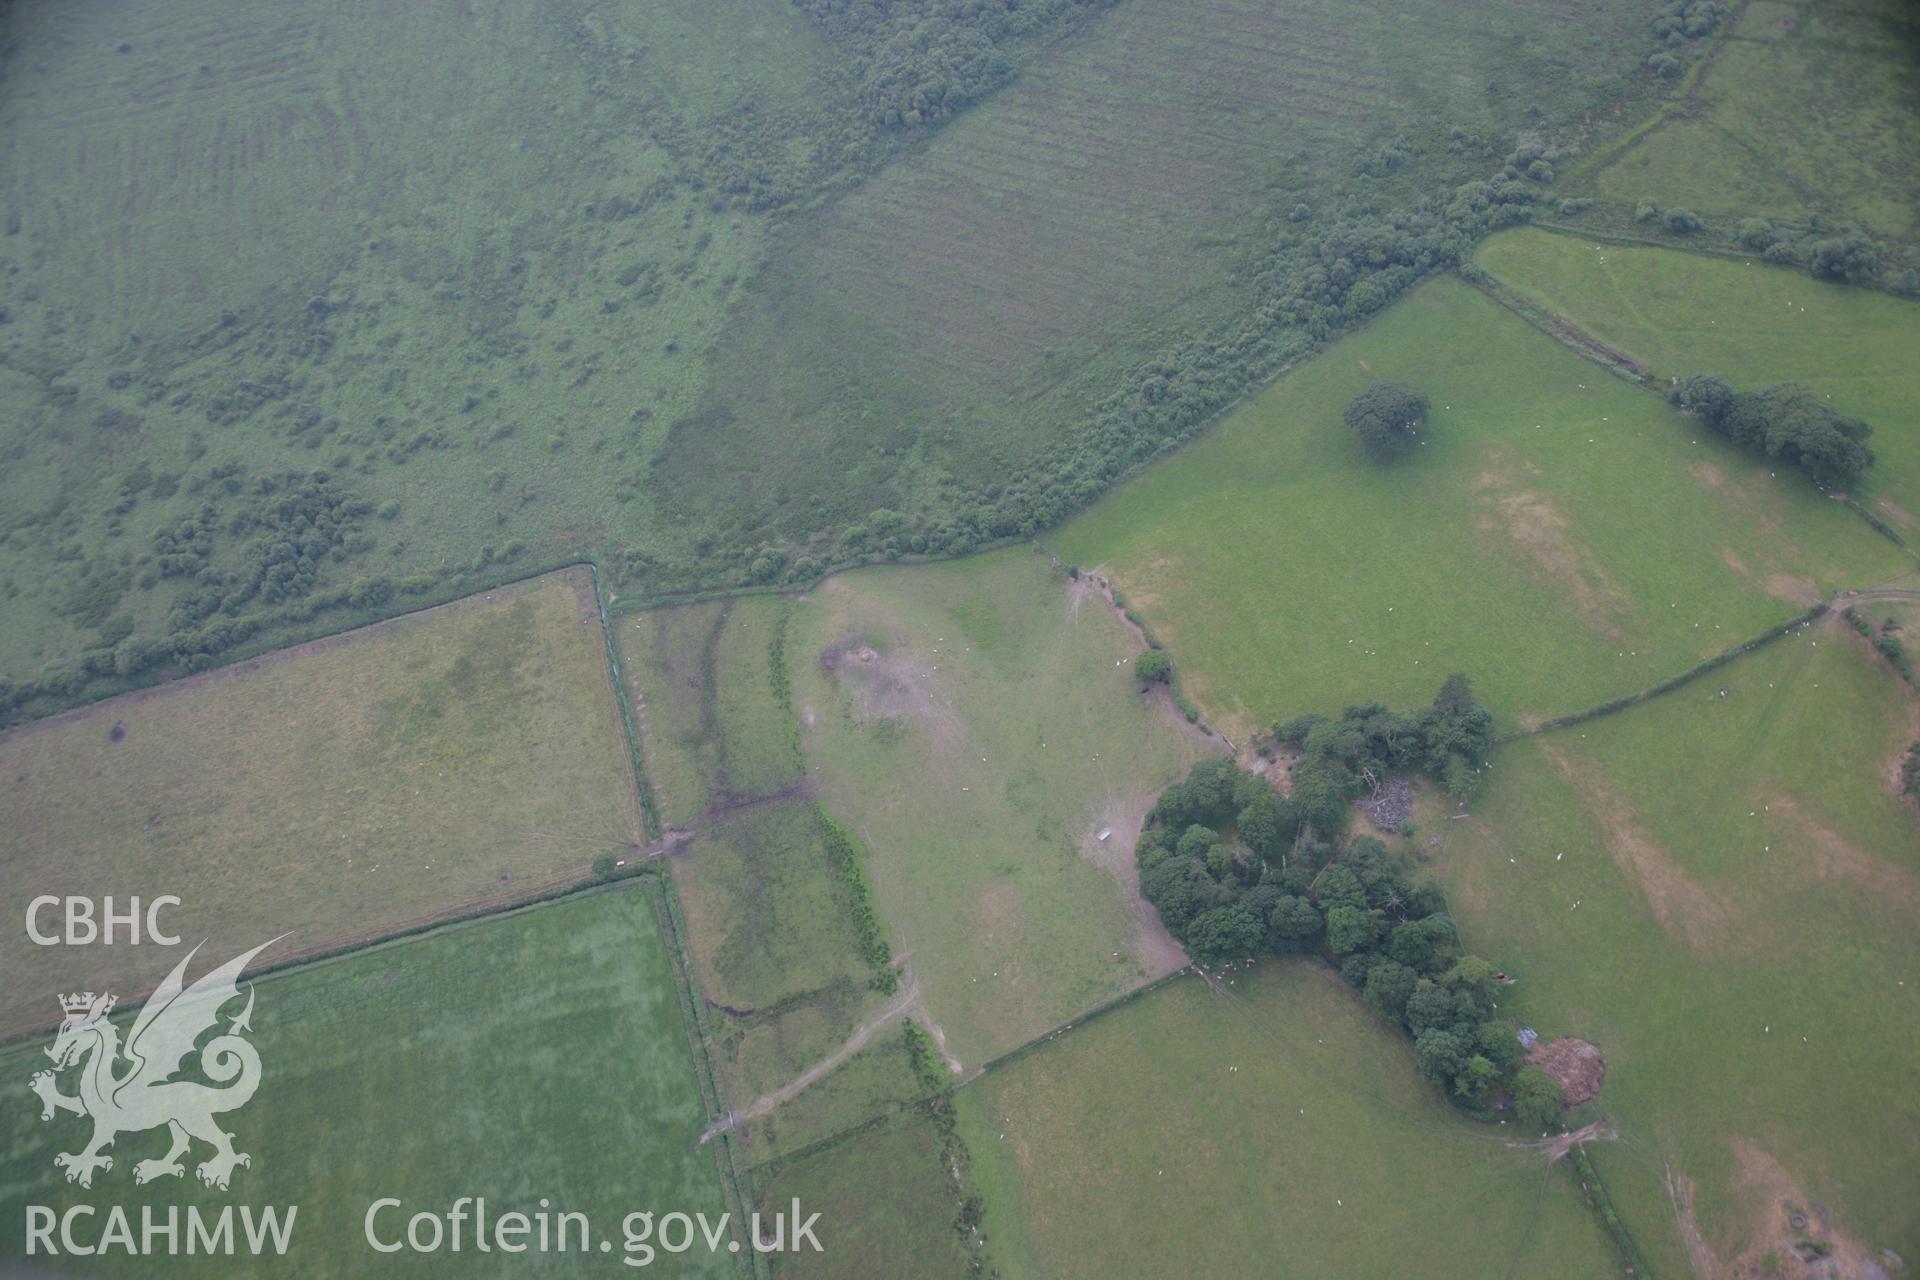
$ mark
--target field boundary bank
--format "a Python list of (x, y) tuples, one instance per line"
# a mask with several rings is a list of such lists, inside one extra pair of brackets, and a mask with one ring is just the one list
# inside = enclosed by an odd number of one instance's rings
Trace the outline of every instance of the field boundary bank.
[[(1834, 598), (1820, 602), (1804, 612), (1648, 688), (1494, 738), (1492, 746), (1496, 748), (1523, 739), (1575, 726), (1638, 706), (1686, 685), (1750, 652), (1763, 647), (1819, 619), (1835, 607), (1838, 601), (1852, 598), (1837, 593)], [(1859, 602), (1871, 602), (1878, 593), (1859, 593)]]
[(1730, 41), (1732, 33), (1744, 17), (1750, 0), (1737, 0), (1708, 38), (1708, 44), (1685, 72), (1669, 95), (1657, 105), (1647, 118), (1621, 136), (1611, 140), (1583, 158), (1563, 175), (1563, 181), (1570, 190), (1581, 180), (1595, 175), (1618, 160), (1634, 147), (1675, 118), (1686, 115), (1695, 105), (1695, 93), (1699, 83)]
[(75, 705), (0, 728), (0, 744), (96, 715), (107, 704), (124, 698), (135, 704), (236, 677), (246, 672), (313, 655), (363, 635), (370, 640), (421, 622), (426, 614), (445, 609), (487, 602), (481, 597), (506, 592), (521, 594), (542, 579), (566, 574), (575, 569), (594, 570), (593, 562), (572, 558), (527, 574), (411, 607), (396, 613), (377, 615), (340, 627), (258, 647), (236, 646), (231, 660), (199, 670), (147, 681), (137, 680)]
[(1458, 277), (1497, 305), (1586, 360), (1639, 388), (1651, 390), (1656, 376), (1650, 368), (1624, 352), (1608, 345), (1564, 315), (1526, 297), (1517, 290), (1501, 281), (1476, 262), (1464, 262), (1457, 270)]
[(1059, 1036), (1103, 1016), (1195, 972), (1192, 966), (1186, 966), (1130, 989), (1038, 1033), (1026, 1041), (979, 1065), (959, 1080), (938, 1091), (914, 1097), (888, 1100), (875, 1113), (791, 1151), (773, 1153), (763, 1160), (748, 1164), (749, 1172), (771, 1175), (784, 1167), (812, 1157), (896, 1120), (901, 1113), (914, 1112), (924, 1114), (942, 1099), (966, 1088), (991, 1072), (1005, 1067), (1050, 1043)]
[[(673, 982), (694, 1075), (706, 1116), (708, 1131), (727, 1114), (704, 1017), (705, 999), (698, 987), (687, 948), (684, 917), (670, 876), (664, 866), (640, 868), (648, 885), (648, 895)], [(609, 669), (609, 683), (625, 741), (632, 784), (641, 806), (643, 827), (651, 840), (663, 843), (663, 829), (645, 766), (643, 739), (619, 658), (607, 599), (596, 563), (588, 561)], [(744, 1236), (756, 1198), (750, 1168), (742, 1171), (732, 1132), (717, 1133), (713, 1156), (735, 1241), (741, 1246), (734, 1256), (736, 1273), (757, 1278), (769, 1274), (769, 1264)]]
[[(522, 588), (541, 578), (579, 568), (595, 568), (596, 561), (576, 551), (563, 557), (537, 562), (534, 567), (498, 579), (412, 594), (413, 603), (393, 612), (381, 607), (339, 605), (317, 610), (299, 623), (288, 620), (272, 620), (246, 640), (220, 651), (213, 665), (191, 670), (178, 664), (153, 666), (137, 675), (90, 680), (83, 696), (41, 714), (15, 719), (24, 703), (0, 713), (0, 742), (22, 731), (66, 720), (119, 698), (159, 692), (279, 655), (338, 640), (347, 635), (409, 621), (432, 610), (459, 604), (490, 593)], [(323, 630), (318, 621), (323, 615), (327, 620)]]
[(1567, 1166), (1616, 1251), (1627, 1276), (1653, 1277), (1654, 1273), (1645, 1260), (1636, 1242), (1617, 1211), (1605, 1182), (1587, 1154), (1584, 1143), (1574, 1143), (1569, 1147)]
[(993, 1071), (1000, 1069), (1044, 1046), (1059, 1036), (1109, 1014), (1155, 991), (1195, 972), (1194, 966), (1188, 965), (1124, 991), (1064, 1021), (1038, 1033), (1026, 1041), (986, 1061), (953, 1085), (951, 1092), (964, 1088)]
[[(1462, 263), (1456, 274), (1488, 299), (1584, 359), (1611, 374), (1665, 400), (1659, 385), (1660, 374), (1622, 351), (1613, 348), (1563, 314), (1529, 298), (1474, 261)], [(1830, 498), (1840, 502), (1878, 534), (1920, 559), (1898, 531), (1851, 494), (1827, 493)], [(1577, 237), (1591, 234), (1591, 238), (1644, 247), (1670, 249), (1679, 247), (1655, 241), (1613, 237), (1535, 222), (1542, 230)], [(1704, 248), (1680, 250), (1730, 258), (1741, 255)]]
[(628, 765), (639, 804), (643, 832), (649, 841), (661, 841), (664, 832), (643, 757), (642, 738), (628, 692), (613, 633), (606, 596), (597, 564), (585, 560), (584, 565), (590, 574), (608, 667), (608, 677), (623, 735), (627, 745)]
[[(685, 943), (684, 920), (670, 876), (663, 872), (646, 876), (649, 894), (674, 983), (696, 1081), (707, 1116), (708, 1131), (727, 1115), (703, 1016), (704, 1003), (693, 974)], [(729, 1130), (713, 1134), (713, 1157), (731, 1217), (731, 1228), (744, 1245), (735, 1258), (744, 1265), (743, 1274), (756, 1277), (768, 1274), (763, 1257), (744, 1238), (748, 1217), (756, 1203), (751, 1165), (743, 1169), (737, 1154), (735, 1134)]]
[[(654, 878), (660, 874), (651, 867), (610, 879), (569, 877), (564, 883), (554, 882), (534, 893), (472, 903), (444, 914), (417, 918), (392, 929), (370, 930), (248, 969), (247, 981), (281, 976), (295, 970), (320, 966), (402, 943), (409, 943), (443, 930), (469, 927), (532, 910), (556, 905), (593, 894), (626, 889), (630, 881)], [(22, 1029), (8, 1028), (0, 1032), (0, 1053), (56, 1030), (58, 1023), (45, 1023)], [(115, 1011), (131, 1010), (143, 1004), (153, 994), (151, 990), (117, 998)]]

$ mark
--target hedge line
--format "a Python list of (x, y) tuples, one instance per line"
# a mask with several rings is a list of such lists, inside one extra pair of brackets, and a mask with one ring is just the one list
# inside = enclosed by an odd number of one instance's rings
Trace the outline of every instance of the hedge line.
[(868, 982), (876, 990), (890, 994), (898, 988), (898, 974), (892, 967), (892, 953), (881, 927), (881, 921), (873, 905), (871, 887), (861, 864), (861, 851), (855, 841), (816, 802), (815, 809), (831, 864), (846, 894), (848, 908), (856, 928), (859, 951), (872, 972)]
[(1803, 613), (1735, 647), (1713, 656), (1691, 668), (1637, 693), (1609, 700), (1584, 710), (1548, 720), (1537, 726), (1498, 738), (1492, 743), (1496, 747), (1523, 738), (1570, 727), (1630, 708), (1672, 691), (1730, 662), (1736, 658), (1776, 640), (1825, 614), (1831, 606), (1824, 601), (1813, 606)]

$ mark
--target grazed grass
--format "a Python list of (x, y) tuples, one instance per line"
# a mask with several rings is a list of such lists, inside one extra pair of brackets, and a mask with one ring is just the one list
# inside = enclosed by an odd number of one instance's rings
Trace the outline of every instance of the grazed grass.
[[(637, 802), (610, 690), (597, 609), (585, 574), (552, 576), (96, 706), (0, 736), (0, 821), (7, 833), (7, 912), (19, 924), (34, 895), (174, 894), (183, 900), (166, 921), (184, 939), (236, 952), (264, 937), (293, 932), (281, 956), (308, 952), (481, 902), (586, 879), (596, 855), (628, 852), (639, 838)], [(47, 993), (62, 982), (142, 992), (139, 949), (37, 947), (16, 927), (0, 949), (12, 980), (0, 998), (0, 1025), (16, 1029), (53, 1021)]]
[(1621, 1209), (1661, 1274), (1684, 1274), (1663, 1167), (1696, 1183), (1695, 1208), (1708, 1243), (1729, 1262), (1779, 1226), (1777, 1189), (1749, 1184), (1738, 1153), (1743, 1142), (1780, 1162), (1806, 1199), (1830, 1209), (1836, 1230), (1909, 1255), (1920, 1245), (1920, 1164), (1899, 1136), (1920, 1121), (1910, 1088), (1914, 1002), (1920, 999), (1920, 951), (1909, 923), (1920, 902), (1920, 817), (1893, 798), (1887, 768), (1914, 735), (1918, 713), (1910, 696), (1844, 622), (1832, 619), (1678, 692), (1618, 716), (1501, 749), (1491, 787), (1469, 821), (1449, 824), (1438, 865), (1463, 932), (1520, 979), (1502, 1000), (1503, 1009), (1551, 1034), (1574, 1033), (1601, 1046), (1609, 1072), (1600, 1103), (1626, 1141), (1595, 1152)]
[(1536, 1153), (1504, 1146), (1512, 1128), (1467, 1122), (1413, 1075), (1409, 1047), (1328, 971), (1293, 961), (1261, 963), (1221, 988), (1183, 977), (970, 1084), (956, 1095), (957, 1114), (987, 1206), (985, 1231), (993, 1261), (1008, 1278), (1167, 1274), (1399, 1276), (1415, 1256), (1422, 1276), (1610, 1275), (1618, 1264), (1571, 1182)]
[(1814, 214), (1858, 223), (1879, 236), (1912, 239), (1920, 230), (1920, 119), (1913, 88), (1920, 75), (1920, 33), (1912, 7), (1897, 0), (1851, 0), (1838, 4), (1796, 0), (1758, 0), (1741, 6), (1712, 63), (1695, 82), (1686, 109), (1639, 140), (1578, 186), (1630, 204), (1644, 197), (1705, 212), (1805, 218)]
[(1829, 396), (1841, 412), (1867, 420), (1876, 430), (1869, 443), (1877, 456), (1862, 497), (1909, 540), (1920, 544), (1920, 370), (1911, 357), (1920, 340), (1920, 303), (1862, 289), (1818, 282), (1792, 269), (1657, 249), (1594, 244), (1577, 238), (1528, 229), (1500, 234), (1482, 245), (1477, 259), (1495, 276), (1667, 376), (1716, 371), (1745, 387), (1793, 379)]
[[(705, 1121), (664, 950), (645, 894), (626, 889), (443, 931), (338, 961), (274, 975), (258, 983), (253, 1038), (263, 1063), (262, 1087), (248, 1106), (222, 1118), (252, 1159), (225, 1193), (202, 1188), (194, 1176), (135, 1186), (134, 1160), (164, 1153), (165, 1133), (124, 1134), (114, 1147), (115, 1164), (87, 1192), (64, 1182), (51, 1162), (55, 1151), (77, 1149), (87, 1129), (71, 1115), (43, 1124), (26, 1093), (0, 1120), (6, 1175), (0, 1183), (0, 1254), (22, 1258), (24, 1205), (122, 1204), (138, 1223), (140, 1205), (299, 1205), (287, 1268), (311, 1276), (473, 1275), (472, 1240), (464, 1252), (376, 1254), (361, 1234), (367, 1207), (379, 1197), (399, 1197), (406, 1207), (380, 1220), (390, 1239), (415, 1211), (443, 1213), (461, 1196), (486, 1196), (492, 1214), (538, 1211), (540, 1201), (589, 1214), (596, 1235), (618, 1242), (621, 1216), (639, 1206), (670, 1206), (715, 1217), (725, 1208), (712, 1153), (695, 1147)], [(205, 1275), (205, 1258), (131, 1258), (117, 1252), (87, 1262), (107, 1275)], [(662, 1262), (671, 1274), (733, 1275), (734, 1258), (700, 1251)], [(581, 1266), (577, 1252), (528, 1253), (514, 1261), (531, 1275), (572, 1272)], [(37, 1046), (23, 1046), (0, 1061), (10, 1080), (46, 1064)]]
[(867, 844), (876, 903), (955, 1056), (972, 1067), (1125, 987), (1183, 963), (1176, 949), (1164, 944), (1131, 888), (1131, 843), (1159, 790), (1209, 747), (1154, 698), (1144, 698), (1128, 667), (1142, 645), (1097, 594), (1071, 584), (1032, 548), (945, 565), (867, 570), (835, 577), (797, 605), (787, 650), (811, 775), (829, 809)]
[[(1793, 474), (1779, 476), (1693, 427), (1657, 398), (1607, 375), (1454, 279), (1429, 282), (1362, 331), (1272, 386), (1199, 441), (1103, 500), (1053, 540), (1064, 558), (1104, 566), (1181, 664), (1189, 696), (1242, 730), (1286, 716), (1375, 698), (1402, 706), (1426, 701), (1449, 671), (1466, 671), (1506, 723), (1566, 712), (1647, 686), (1796, 613), (1819, 592), (1892, 576), (1905, 563), (1900, 551)], [(1401, 378), (1425, 389), (1434, 407), (1427, 443), (1399, 465), (1382, 469), (1363, 458), (1339, 417), (1347, 400), (1374, 378)]]

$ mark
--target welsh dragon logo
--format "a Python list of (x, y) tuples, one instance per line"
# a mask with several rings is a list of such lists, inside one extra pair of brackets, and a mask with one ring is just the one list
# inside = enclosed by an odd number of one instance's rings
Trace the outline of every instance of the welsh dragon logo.
[[(273, 942), (261, 944), (187, 986), (183, 977), (198, 947), (184, 957), (139, 1011), (122, 1045), (119, 1030), (109, 1019), (116, 997), (88, 992), (61, 996), (64, 1019), (47, 1054), (55, 1065), (32, 1076), (31, 1087), (41, 1100), (43, 1122), (64, 1111), (92, 1119), (93, 1136), (81, 1150), (54, 1156), (68, 1181), (90, 1188), (95, 1170), (112, 1170), (113, 1158), (105, 1153), (119, 1135), (167, 1126), (172, 1145), (162, 1158), (140, 1160), (133, 1168), (136, 1183), (184, 1175), (182, 1160), (195, 1138), (214, 1147), (212, 1156), (197, 1166), (197, 1175), (205, 1185), (225, 1190), (236, 1167), (250, 1165), (250, 1155), (234, 1150), (233, 1135), (222, 1130), (215, 1117), (242, 1108), (254, 1095), (262, 1075), (258, 1052), (240, 1033), (250, 1030), (254, 991), (249, 983), (245, 1008), (229, 1020), (225, 1031), (198, 1045), (204, 1033), (218, 1026), (221, 1010), (239, 995), (237, 981), (246, 964)], [(214, 1084), (174, 1078), (197, 1047), (200, 1073)], [(78, 1065), (78, 1093), (71, 1096), (58, 1092), (57, 1075)]]

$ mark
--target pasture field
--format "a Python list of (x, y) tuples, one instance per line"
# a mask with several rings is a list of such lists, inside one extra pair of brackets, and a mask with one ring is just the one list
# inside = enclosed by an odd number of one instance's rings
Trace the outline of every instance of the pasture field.
[(1571, 139), (1620, 124), (1586, 112), (1600, 98), (1637, 100), (1652, 78), (1637, 74), (1646, 16), (1630, 7), (1581, 0), (1547, 9), (1508, 0), (1378, 6), (1339, 0), (1273, 5), (1262, 0), (1122, 0), (1038, 54), (1010, 85), (817, 215), (785, 226), (716, 355), (699, 411), (674, 426), (656, 470), (662, 507), (744, 549), (759, 541), (799, 540), (887, 508), (940, 524), (974, 517), (1022, 467), (1033, 467), (1076, 432), (1132, 366), (1183, 345), (1224, 339), (1259, 304), (1277, 242), (1329, 233), (1348, 207), (1392, 208), (1497, 170), (1520, 129)]
[(1920, 126), (1913, 85), (1920, 79), (1920, 19), (1903, 0), (1753, 0), (1735, 8), (1730, 27), (1684, 102), (1668, 119), (1569, 184), (1570, 192), (1592, 193), (1629, 205), (1645, 197), (1705, 214), (1760, 215), (1802, 220), (1812, 215), (1858, 224), (1877, 236), (1911, 241), (1920, 234)]
[[(668, 963), (646, 894), (631, 886), (467, 924), (259, 980), (253, 1026), (264, 1075), (251, 1104), (222, 1118), (253, 1163), (236, 1171), (231, 1192), (209, 1191), (192, 1176), (135, 1186), (134, 1160), (164, 1152), (164, 1133), (122, 1134), (112, 1171), (97, 1173), (90, 1192), (64, 1182), (51, 1161), (56, 1151), (76, 1149), (87, 1130), (74, 1116), (43, 1124), (25, 1090), (0, 1121), (0, 1248), (9, 1259), (23, 1256), (24, 1206), (120, 1203), (138, 1220), (138, 1205), (178, 1203), (212, 1211), (229, 1202), (299, 1206), (292, 1246), (279, 1266), (262, 1261), (251, 1275), (473, 1275), (473, 1252), (378, 1254), (364, 1243), (362, 1219), (374, 1199), (399, 1197), (406, 1207), (383, 1226), (425, 1209), (443, 1214), (460, 1196), (486, 1196), (492, 1213), (535, 1211), (540, 1201), (588, 1214), (595, 1234), (620, 1244), (620, 1220), (634, 1208), (678, 1208), (715, 1217), (726, 1208), (712, 1152), (695, 1146), (705, 1120)], [(204, 1275), (202, 1258), (129, 1258), (117, 1253), (91, 1262), (108, 1275)], [(697, 1252), (657, 1263), (668, 1275), (735, 1275), (736, 1259)], [(519, 1255), (513, 1266), (532, 1275), (578, 1271), (578, 1252)], [(45, 1061), (33, 1044), (0, 1058), (8, 1079), (20, 1080)]]
[(1920, 816), (1893, 796), (1891, 772), (1920, 729), (1920, 703), (1837, 615), (1750, 655), (1675, 693), (1617, 715), (1505, 746), (1495, 756), (1494, 781), (1467, 821), (1449, 823), (1435, 864), (1465, 937), (1518, 978), (1501, 1007), (1548, 1035), (1575, 1034), (1601, 1047), (1609, 1072), (1598, 1106), (1618, 1125), (1624, 1141), (1593, 1149), (1620, 1209), (1660, 1275), (1687, 1273), (1668, 1173), (1690, 1203), (1696, 1274), (1729, 1274), (1793, 1244), (1785, 1201), (1831, 1213), (1829, 1243), (1891, 1248), (1910, 1258), (1920, 1246), (1920, 1164), (1909, 1136), (1920, 1122), (1911, 1087), (1920, 951), (1911, 923), (1920, 902)]
[(1130, 668), (1144, 644), (1089, 582), (1072, 582), (1039, 551), (1025, 546), (962, 562), (858, 571), (832, 578), (796, 604), (786, 654), (811, 778), (825, 807), (866, 845), (876, 907), (931, 1016), (945, 1030), (944, 1051), (969, 1069), (1118, 992), (1186, 963), (1137, 893), (1130, 849), (1160, 789), (1219, 744), (1174, 716), (1163, 695), (1143, 696)]
[[(632, 853), (641, 839), (637, 801), (590, 579), (576, 569), (92, 706), (0, 735), (0, 821), (7, 833), (6, 914), (18, 923), (35, 895), (176, 895), (183, 901), (164, 920), (184, 941), (234, 951), (290, 930), (281, 959), (380, 935), (421, 921), (586, 880), (596, 855)], [(143, 992), (139, 948), (40, 948), (16, 926), (0, 946), (10, 980), (0, 998), (0, 1027), (17, 1032), (54, 1021), (46, 995), (61, 983)]]
[(1548, 1275), (1595, 1278), (1618, 1274), (1618, 1261), (1571, 1181), (1536, 1151), (1512, 1148), (1512, 1128), (1468, 1122), (1414, 1075), (1410, 1048), (1329, 971), (1302, 961), (1262, 962), (1218, 986), (1183, 976), (974, 1081), (954, 1099), (986, 1210), (984, 1227), (994, 1263), (1007, 1278), (1163, 1274), (1399, 1275), (1417, 1257), (1419, 1274), (1433, 1276)]
[[(1651, 685), (1792, 616), (1832, 588), (1884, 581), (1908, 563), (1898, 549), (1794, 475), (1779, 475), (1696, 429), (1658, 398), (1608, 375), (1455, 279), (1427, 282), (1367, 328), (1276, 383), (1194, 444), (1108, 496), (1049, 540), (1064, 560), (1105, 568), (1181, 665), (1189, 695), (1238, 734), (1305, 711), (1331, 712), (1360, 700), (1423, 705), (1450, 671), (1464, 671), (1507, 726), (1574, 710)], [(1406, 379), (1432, 399), (1427, 443), (1394, 467), (1367, 462), (1340, 419), (1344, 404), (1373, 378)]]
[(1525, 229), (1499, 234), (1482, 244), (1477, 261), (1500, 280), (1667, 377), (1717, 371), (1744, 388), (1793, 379), (1829, 396), (1840, 411), (1867, 420), (1876, 430), (1868, 443), (1877, 456), (1860, 496), (1910, 541), (1920, 536), (1920, 372), (1911, 356), (1920, 342), (1920, 304), (1875, 291), (1811, 280), (1803, 271), (1662, 249), (1601, 245), (1572, 236)]
[(769, 1218), (797, 1197), (808, 1212), (822, 1213), (819, 1233), (824, 1251), (769, 1256), (774, 1277), (960, 1277), (978, 1274), (973, 1268), (985, 1252), (993, 1262), (990, 1242), (984, 1248), (957, 1226), (967, 1193), (946, 1165), (952, 1151), (938, 1120), (912, 1116), (880, 1125), (779, 1167), (763, 1183), (759, 1212)]

